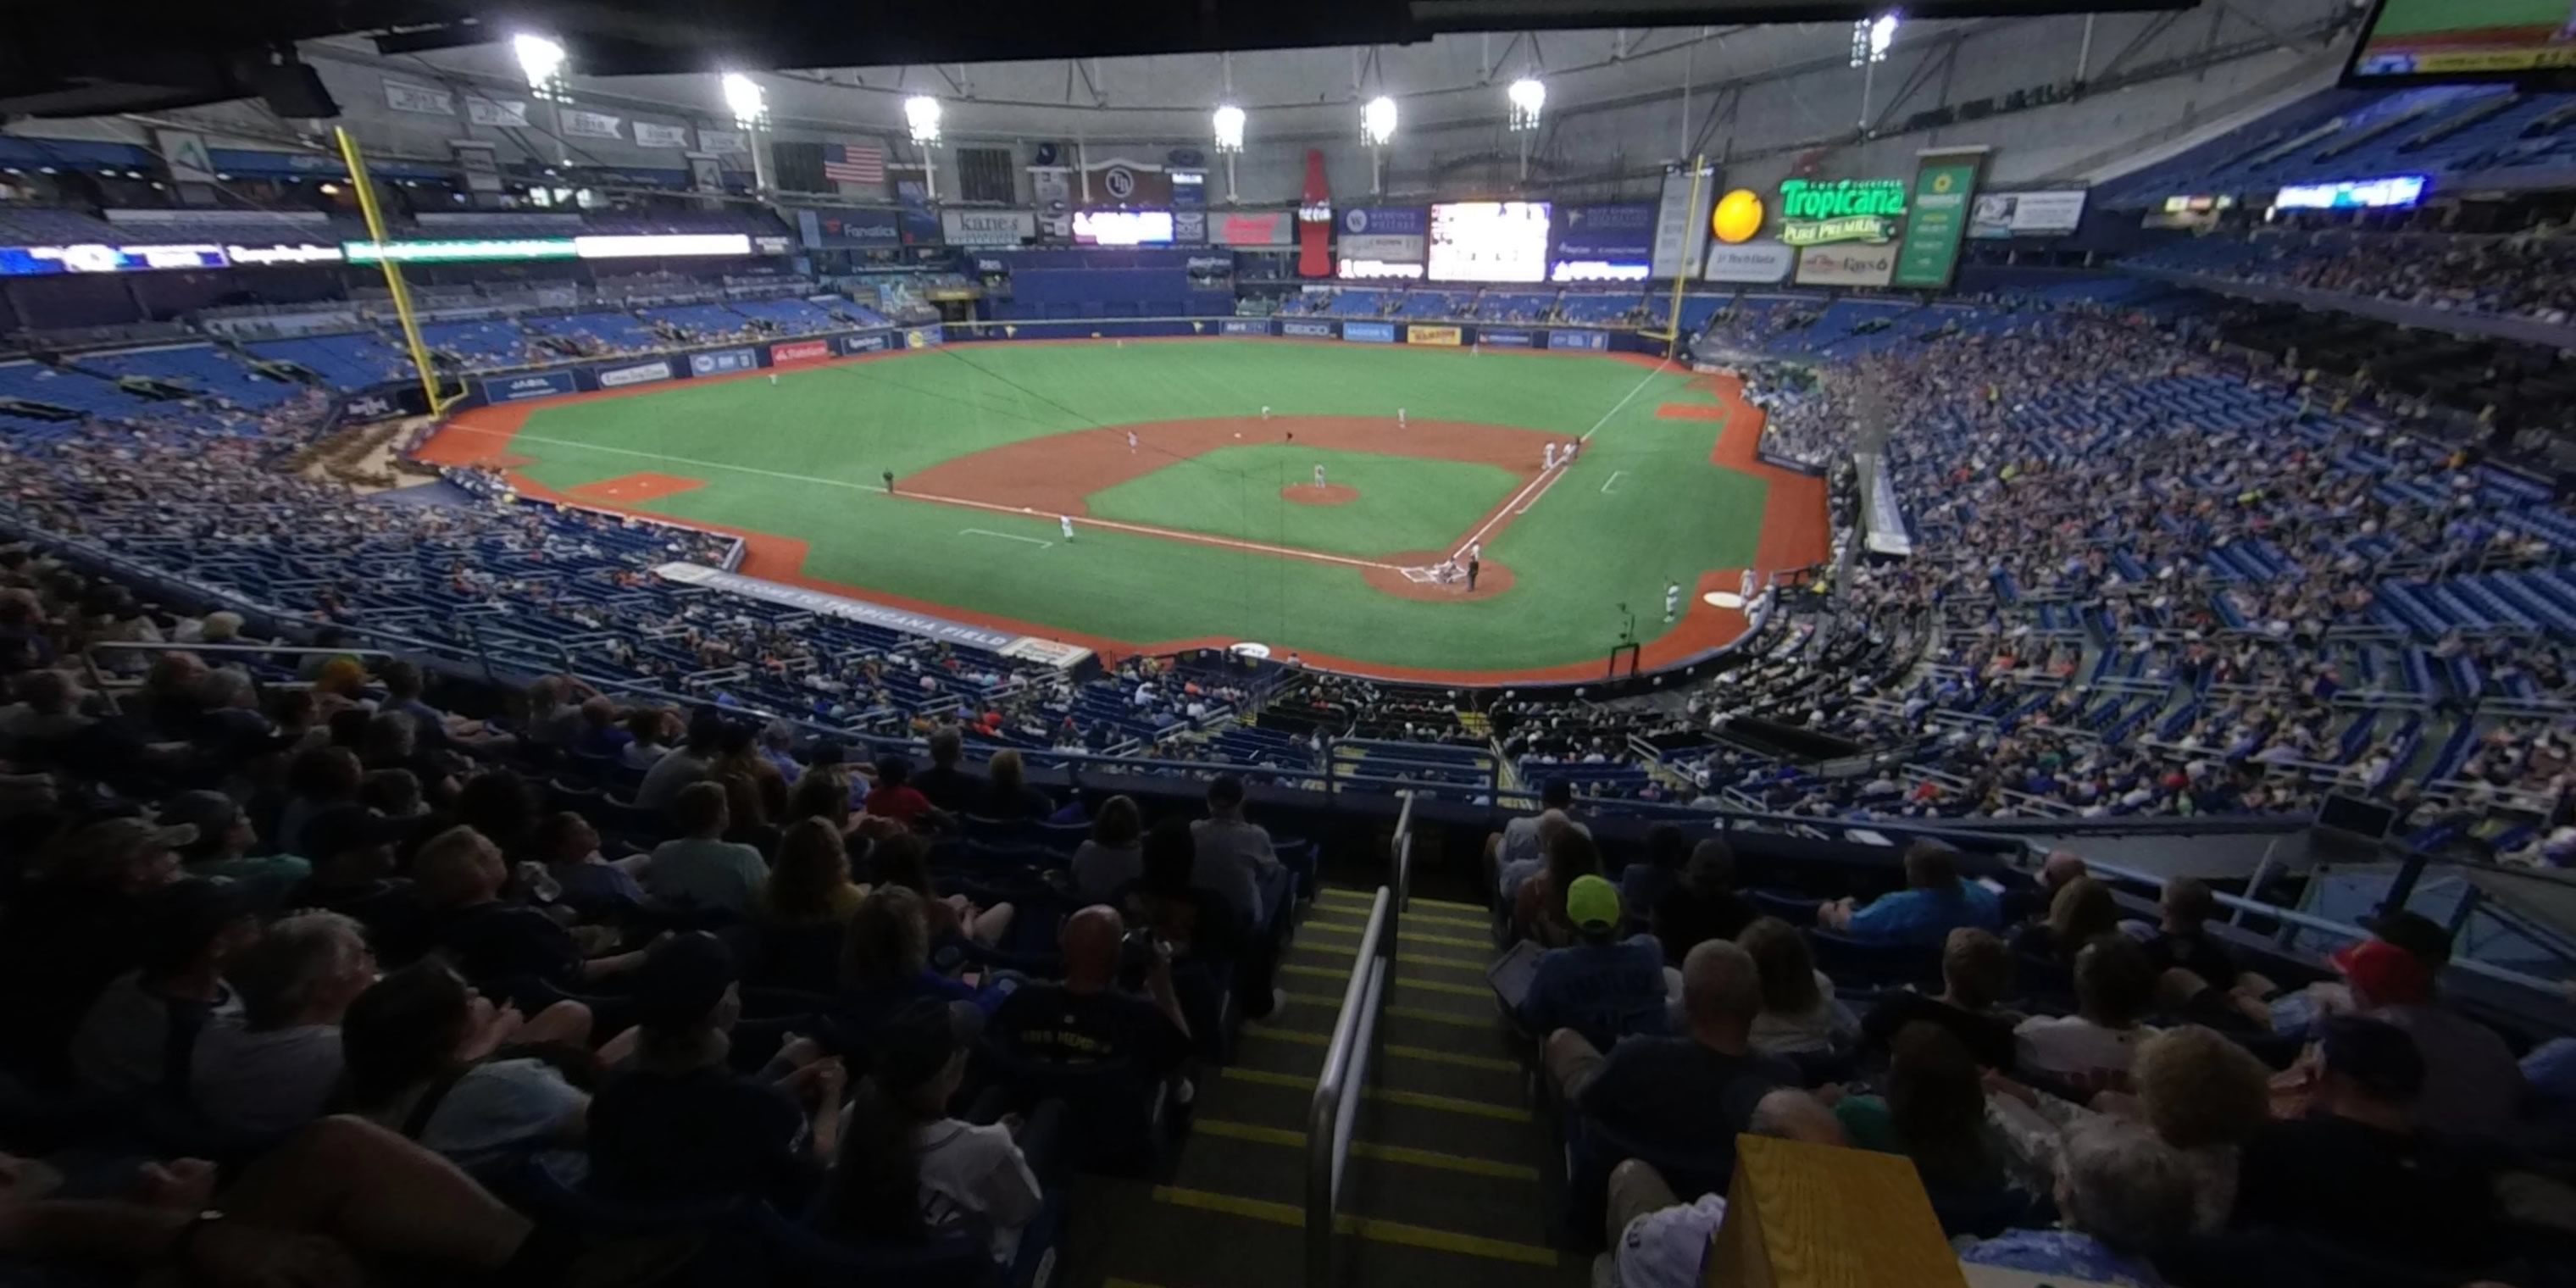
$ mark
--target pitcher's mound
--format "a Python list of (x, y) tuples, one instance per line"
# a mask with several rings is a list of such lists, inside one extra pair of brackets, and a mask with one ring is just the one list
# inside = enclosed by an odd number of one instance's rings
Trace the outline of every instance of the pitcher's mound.
[(1319, 487), (1310, 483), (1293, 485), (1280, 489), (1283, 499), (1299, 504), (1319, 506), (1336, 506), (1348, 504), (1358, 499), (1359, 491), (1355, 487), (1339, 484), (1330, 484)]

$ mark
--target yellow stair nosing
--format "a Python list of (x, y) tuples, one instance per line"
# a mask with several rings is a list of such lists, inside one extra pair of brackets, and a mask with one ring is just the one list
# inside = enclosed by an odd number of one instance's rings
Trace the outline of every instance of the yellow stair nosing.
[[(1399, 973), (1394, 979), (1395, 985), (1448, 994), (1476, 997), (1490, 997), (1494, 995), (1489, 985), (1484, 987), (1413, 978)], [(1282, 973), (1324, 978), (1348, 980), (1349, 970), (1285, 962), (1276, 968)]]
[[(1517, 1073), (1524, 1069), (1520, 1062), (1499, 1057), (1480, 1056), (1398, 1044), (1388, 1044), (1381, 1047), (1383, 1053), (1394, 1057), (1496, 1072)], [(1298, 1045), (1329, 1046), (1331, 1034), (1257, 1026), (1244, 1029), (1244, 1035), (1286, 1041)]]
[[(1510, 1180), (1537, 1182), (1540, 1178), (1537, 1167), (1445, 1152), (1354, 1140), (1351, 1146), (1353, 1155), (1407, 1165)], [(1193, 1120), (1192, 1132), (1255, 1143), (1302, 1148), (1307, 1144), (1306, 1132), (1203, 1118)]]
[[(1452, 1096), (1371, 1087), (1362, 1089), (1367, 1098), (1385, 1103), (1513, 1122), (1529, 1122), (1532, 1116), (1526, 1108), (1491, 1104)], [(1229, 1080), (1282, 1088), (1312, 1090), (1315, 1077), (1228, 1066), (1221, 1075)]]
[[(1414, 955), (1399, 953), (1397, 957), (1399, 963), (1469, 971), (1482, 976), (1490, 970), (1488, 963), (1476, 960), (1424, 954)], [(1347, 958), (1356, 955), (1356, 945), (1345, 945), (1314, 943), (1299, 943), (1295, 951), (1334, 955)]]
[[(1460, 937), (1418, 933), (1399, 927), (1398, 944), (1409, 943), (1478, 948), (1491, 950), (1493, 946), (1489, 938), (1472, 939)], [(1316, 932), (1358, 936), (1365, 934), (1366, 926), (1316, 922), (1311, 919), (1299, 927), (1300, 934)]]
[[(1365, 1217), (1344, 1213), (1336, 1216), (1336, 1229), (1363, 1239), (1549, 1268), (1560, 1264), (1558, 1253), (1551, 1248)], [(1158, 1201), (1283, 1225), (1303, 1227), (1306, 1213), (1300, 1206), (1172, 1186), (1155, 1186), (1153, 1196)]]
[[(1493, 1024), (1493, 1016), (1471, 1016), (1407, 1006), (1385, 1005), (1382, 1012), (1387, 1016), (1467, 1027), (1487, 1028)], [(1341, 998), (1283, 990), (1286, 1000), (1334, 1008), (1339, 1008)]]
[[(1408, 900), (1411, 904), (1441, 910), (1490, 915), (1490, 910), (1484, 906), (1460, 901), (1435, 899), (1417, 895)], [(1347, 906), (1364, 909), (1372, 904), (1375, 896), (1374, 891), (1362, 892), (1335, 888), (1319, 891), (1315, 903), (1320, 904), (1327, 899), (1337, 896), (1354, 902)]]

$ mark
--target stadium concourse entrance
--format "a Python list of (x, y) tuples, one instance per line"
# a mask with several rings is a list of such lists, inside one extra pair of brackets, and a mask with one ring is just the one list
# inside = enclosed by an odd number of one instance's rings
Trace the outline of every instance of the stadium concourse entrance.
[[(1357, 1288), (1553, 1288), (1589, 1282), (1590, 1255), (1561, 1249), (1561, 1149), (1545, 1117), (1533, 1111), (1519, 1042), (1501, 1016), (1485, 971), (1494, 951), (1483, 904), (1415, 896), (1398, 919), (1388, 980), (1356, 1109), (1338, 1203), (1329, 1283)], [(1187, 1139), (1157, 1175), (1138, 1181), (1092, 1180), (1076, 1192), (1068, 1283), (1080, 1288), (1309, 1288), (1309, 1119), (1375, 898), (1374, 875), (1328, 870), (1325, 885), (1302, 915), (1278, 976), (1289, 1003), (1267, 1020), (1246, 1025), (1231, 1063), (1203, 1075)], [(1460, 879), (1443, 892), (1471, 896), (1473, 883)]]

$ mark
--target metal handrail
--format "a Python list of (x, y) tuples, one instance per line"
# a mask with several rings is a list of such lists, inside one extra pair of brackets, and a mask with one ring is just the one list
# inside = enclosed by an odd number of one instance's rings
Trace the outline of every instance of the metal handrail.
[(1392, 978), (1399, 919), (1409, 888), (1413, 796), (1407, 796), (1395, 827), (1393, 883), (1377, 889), (1311, 1103), (1307, 1123), (1306, 1282), (1309, 1288), (1329, 1288), (1333, 1278), (1335, 1238), (1339, 1231), (1338, 1203), (1363, 1087), (1368, 1079), (1379, 1017)]

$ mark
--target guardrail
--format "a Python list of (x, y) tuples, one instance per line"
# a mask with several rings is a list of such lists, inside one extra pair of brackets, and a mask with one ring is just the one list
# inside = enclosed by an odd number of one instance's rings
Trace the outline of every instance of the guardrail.
[(1381, 1009), (1392, 980), (1400, 914), (1408, 899), (1413, 799), (1409, 794), (1398, 817), (1393, 838), (1393, 881), (1377, 890), (1318, 1080), (1307, 1120), (1306, 1282), (1309, 1288), (1329, 1288), (1333, 1280), (1335, 1239), (1339, 1231), (1338, 1202), (1362, 1089), (1368, 1078)]

